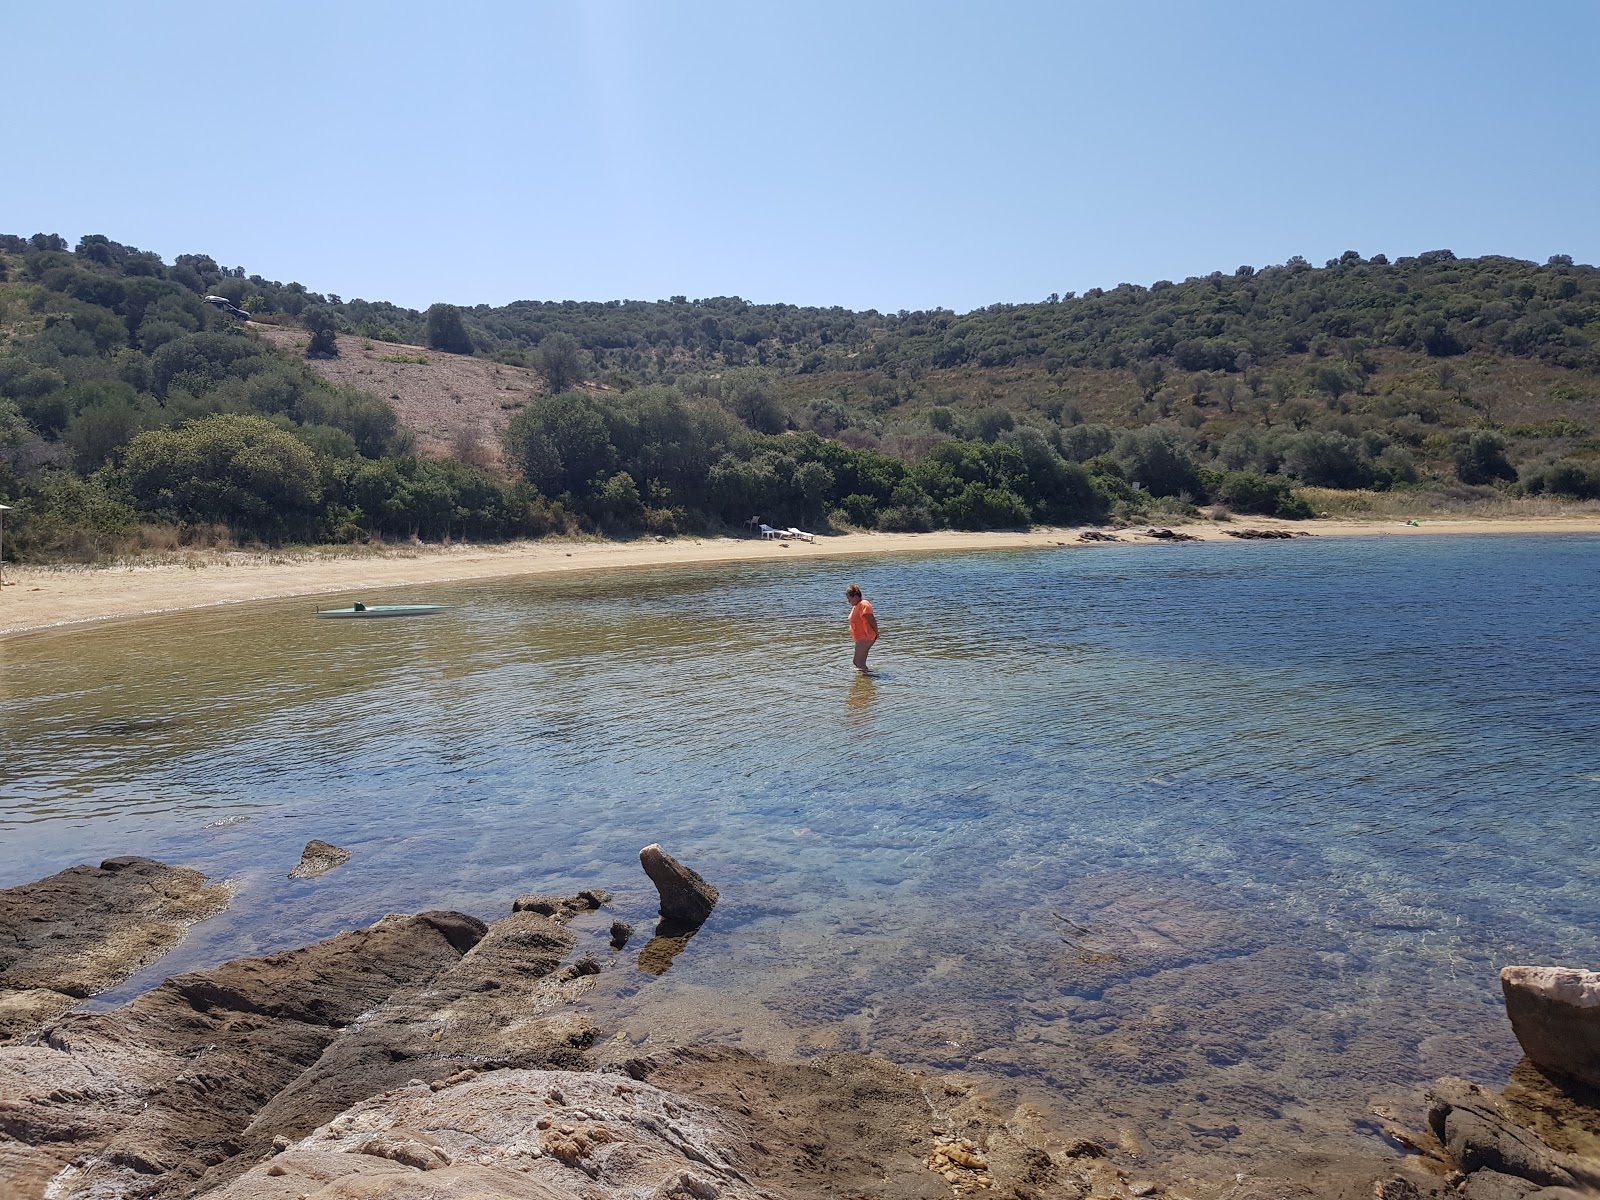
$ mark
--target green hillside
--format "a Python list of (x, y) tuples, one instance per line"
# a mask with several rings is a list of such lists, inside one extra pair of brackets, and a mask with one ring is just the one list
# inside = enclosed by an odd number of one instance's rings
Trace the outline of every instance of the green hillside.
[[(1300, 487), (1446, 493), (1460, 503), (1530, 494), (1600, 497), (1600, 271), (1559, 256), (1542, 266), (1507, 258), (1458, 259), (1445, 250), (1392, 261), (1349, 253), (1319, 269), (1303, 262), (978, 310), (884, 313), (709, 300), (538, 302), (421, 311), (315, 293), (185, 254), (172, 263), (102, 237), (62, 238), (0, 236), (0, 496), (18, 509), (7, 554), (86, 556), (176, 539), (351, 540), (378, 536), (505, 537), (585, 527), (664, 532), (739, 523), (755, 512), (777, 523), (910, 529), (1146, 518), (1219, 502), (1241, 512), (1309, 515)], [(419, 458), (385, 398), (331, 383), (315, 370), (337, 331), (539, 368), (551, 391), (521, 406), (506, 437), (511, 478), (449, 459)], [(223, 297), (259, 323), (304, 326), (311, 359), (277, 350), (205, 296)]]

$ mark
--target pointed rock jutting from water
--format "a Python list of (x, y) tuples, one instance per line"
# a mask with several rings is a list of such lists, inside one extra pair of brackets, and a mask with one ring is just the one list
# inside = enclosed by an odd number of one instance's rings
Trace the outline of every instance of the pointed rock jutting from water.
[(660, 897), (660, 914), (664, 922), (687, 929), (697, 928), (708, 918), (719, 897), (718, 890), (693, 871), (662, 850), (659, 844), (650, 844), (640, 851), (641, 865), (657, 889)]

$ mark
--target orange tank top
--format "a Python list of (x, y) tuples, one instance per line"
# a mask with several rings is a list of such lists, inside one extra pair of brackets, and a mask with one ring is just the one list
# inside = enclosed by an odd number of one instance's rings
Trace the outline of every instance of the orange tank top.
[(873, 612), (870, 602), (863, 600), (853, 606), (849, 618), (850, 634), (854, 641), (875, 640), (877, 636), (869, 619)]

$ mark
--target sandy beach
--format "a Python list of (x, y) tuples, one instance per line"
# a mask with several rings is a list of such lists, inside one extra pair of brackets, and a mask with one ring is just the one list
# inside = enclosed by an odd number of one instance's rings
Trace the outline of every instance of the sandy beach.
[[(562, 572), (730, 562), (790, 561), (812, 557), (872, 557), (889, 554), (1067, 547), (1093, 549), (1106, 543), (1079, 540), (1084, 529), (1036, 528), (1028, 531), (936, 532), (917, 534), (857, 533), (820, 537), (814, 542), (728, 537), (681, 537), (672, 539), (528, 541), (488, 545), (414, 545), (284, 551), (198, 552), (151, 561), (84, 566), (6, 565), (0, 601), (0, 636), (81, 623), (280, 598), (314, 595), (366, 600), (379, 591), (467, 580)], [(1495, 519), (1430, 519), (1413, 526), (1394, 519), (1378, 521), (1332, 520), (1292, 522), (1261, 518), (1237, 518), (1225, 524), (1194, 522), (1171, 528), (1200, 542), (1230, 542), (1241, 529), (1280, 530), (1317, 537), (1405, 537), (1453, 535), (1600, 533), (1600, 515), (1586, 514), (1567, 517)], [(1097, 530), (1128, 544), (1162, 545), (1140, 528)]]

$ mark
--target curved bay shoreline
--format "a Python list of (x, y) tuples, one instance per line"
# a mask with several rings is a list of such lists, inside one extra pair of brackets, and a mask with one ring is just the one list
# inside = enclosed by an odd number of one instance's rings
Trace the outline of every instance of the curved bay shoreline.
[[(822, 537), (814, 542), (715, 537), (625, 541), (525, 541), (495, 545), (407, 546), (349, 550), (197, 552), (175, 559), (78, 567), (7, 566), (0, 601), (0, 637), (95, 622), (266, 600), (333, 595), (562, 572), (799, 560), (829, 557), (869, 559), (886, 554), (1094, 547), (1102, 542), (1080, 539), (1085, 532), (1101, 533), (1126, 544), (1163, 545), (1139, 528), (1036, 528), (1028, 531), (936, 532), (921, 534), (857, 533)], [(1485, 535), (1600, 534), (1600, 516), (1585, 514), (1551, 518), (1427, 519), (1413, 527), (1398, 521), (1324, 520), (1293, 522), (1264, 518), (1238, 518), (1225, 524), (1194, 522), (1175, 531), (1199, 542), (1231, 542), (1242, 531), (1254, 529), (1319, 537), (1395, 537)]]

